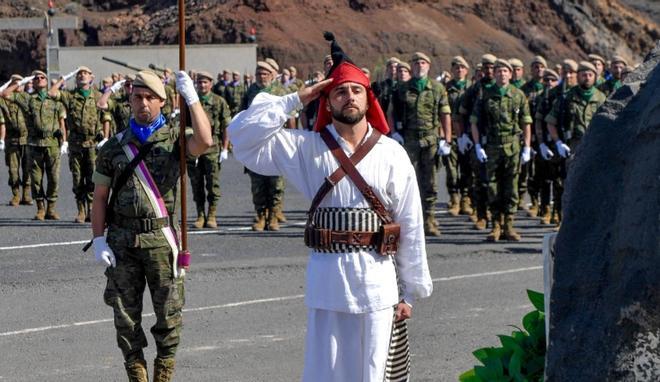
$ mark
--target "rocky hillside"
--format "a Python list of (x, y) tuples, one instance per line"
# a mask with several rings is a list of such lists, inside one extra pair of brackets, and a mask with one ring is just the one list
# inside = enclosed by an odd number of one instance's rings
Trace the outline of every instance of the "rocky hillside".
[[(566, 57), (581, 58), (592, 51), (607, 56), (619, 54), (637, 62), (660, 37), (660, 29), (652, 17), (657, 16), (658, 2), (606, 0), (545, 0), (534, 2), (519, 0), (347, 0), (241, 0), (201, 1), (187, 1), (187, 43), (246, 43), (251, 28), (255, 28), (260, 56), (270, 56), (287, 65), (296, 65), (306, 71), (320, 67), (322, 58), (329, 50), (322, 38), (322, 30), (332, 30), (347, 52), (358, 64), (378, 69), (386, 58), (393, 55), (408, 58), (416, 50), (428, 52), (434, 59), (433, 69), (437, 71), (447, 64), (451, 56), (461, 54), (474, 61), (485, 51), (506, 57), (516, 56), (526, 60), (535, 54), (543, 54), (554, 63)], [(175, 44), (178, 38), (176, 0), (82, 0), (77, 2), (55, 1), (59, 14), (78, 15), (83, 21), (82, 30), (63, 31), (60, 36), (61, 44), (67, 46), (91, 45)], [(0, 72), (18, 71), (25, 72), (35, 66), (44, 66), (45, 32), (0, 31)], [(0, 17), (43, 15), (45, 0), (17, 0), (0, 5)], [(26, 62), (35, 61), (39, 63), (25, 67)]]

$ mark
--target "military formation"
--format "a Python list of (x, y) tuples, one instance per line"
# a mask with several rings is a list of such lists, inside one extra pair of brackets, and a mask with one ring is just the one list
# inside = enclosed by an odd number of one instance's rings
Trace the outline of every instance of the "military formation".
[[(467, 215), (477, 231), (491, 228), (486, 240), (521, 240), (514, 227), (514, 216), (521, 209), (544, 225), (559, 227), (561, 223), (561, 198), (568, 165), (596, 110), (611, 93), (615, 92), (631, 69), (625, 59), (616, 55), (608, 61), (594, 53), (585, 61), (564, 60), (552, 70), (543, 56), (533, 57), (527, 65), (517, 58), (502, 59), (486, 53), (473, 66), (463, 57), (456, 55), (438, 78), (430, 78), (431, 69), (439, 66), (424, 52), (416, 52), (408, 62), (392, 57), (385, 62), (381, 79), (373, 82), (372, 86), (391, 127), (391, 137), (404, 146), (415, 168), (422, 199), (426, 236), (441, 235), (436, 218), (438, 187), (435, 175), (440, 168), (446, 169), (447, 211), (452, 216)], [(15, 73), (3, 87), (0, 102), (0, 149), (4, 150), (9, 174), (10, 206), (36, 205), (35, 220), (60, 220), (57, 205), (61, 155), (67, 155), (78, 213), (71, 219), (77, 223), (90, 222), (96, 154), (111, 137), (129, 129), (131, 116), (129, 100), (135, 75), (116, 73), (96, 83), (92, 68), (82, 66), (49, 84), (45, 72), (36, 69), (27, 78)], [(333, 62), (330, 55), (322, 60), (323, 69), (310, 74), (307, 81), (300, 80), (296, 67), (281, 68), (272, 57), (258, 61), (253, 75), (223, 69), (215, 76), (205, 71), (190, 71), (202, 106), (211, 124), (214, 145), (202, 155), (188, 159), (187, 166), (196, 213), (193, 228), (218, 228), (221, 166), (231, 151), (231, 142), (225, 131), (232, 117), (248, 107), (258, 92), (285, 95), (322, 80)], [(282, 178), (254, 173), (247, 168), (255, 214), (251, 229), (277, 231), (286, 220), (283, 203), (286, 182)], [(154, 70), (165, 86), (166, 96), (162, 114), (169, 123), (179, 123), (179, 102), (172, 70)], [(311, 129), (314, 125), (318, 104), (312, 103), (298, 114), (291, 116), (285, 127)]]

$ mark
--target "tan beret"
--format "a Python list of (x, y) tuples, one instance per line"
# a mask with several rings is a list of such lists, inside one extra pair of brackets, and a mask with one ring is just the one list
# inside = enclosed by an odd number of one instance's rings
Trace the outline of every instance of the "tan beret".
[(398, 68), (403, 68), (409, 71), (409, 72), (411, 71), (411, 67), (409, 63), (402, 61), (398, 63)]
[(455, 56), (452, 58), (451, 65), (451, 66), (458, 65), (464, 66), (465, 67), (469, 69), (470, 67), (466, 60), (461, 56)]
[(483, 68), (483, 64), (480, 62), (476, 64), (476, 68), (477, 70), (481, 70)]
[(198, 71), (197, 74), (197, 80), (199, 80), (203, 78), (207, 79), (212, 82), (214, 81), (212, 74), (206, 71)]
[(174, 73), (173, 72), (171, 68), (166, 68), (168, 67), (164, 68), (164, 73), (170, 74)]
[(41, 75), (47, 78), (48, 77), (46, 73), (40, 70), (33, 70), (31, 74), (32, 76)]
[(111, 75), (111, 76), (118, 77), (120, 74), (117, 72), (113, 72)]
[(364, 73), (368, 75), (370, 74), (370, 70), (369, 69), (365, 67), (361, 67), (360, 70)]
[(293, 66), (290, 66), (289, 69), (290, 72), (296, 72), (297, 74), (297, 69)]
[(257, 67), (257, 69), (263, 69), (273, 72), (274, 70), (267, 62), (263, 61), (257, 61), (256, 65)]
[(273, 71), (279, 72), (280, 69), (278, 63), (272, 58), (266, 58), (265, 61), (275, 70)]
[(543, 73), (543, 78), (553, 78), (556, 80), (560, 79), (559, 78), (559, 76), (557, 72), (551, 69), (545, 69)]
[(112, 77), (109, 76), (104, 78), (103, 77), (102, 82), (113, 82), (113, 81)]
[(80, 66), (76, 69), (80, 72), (83, 71), (90, 73), (91, 75), (93, 72), (89, 67), (85, 66)]
[(422, 52), (415, 52), (412, 57), (411, 60), (413, 62), (420, 60), (424, 60), (428, 62), (430, 65), (431, 61), (431, 58), (430, 60), (429, 56)]
[(483, 54), (481, 58), (481, 63), (484, 64), (495, 64), (496, 60), (497, 62), (497, 57), (491, 54)]
[(564, 59), (562, 62), (562, 66), (563, 70), (568, 70), (576, 72), (578, 71), (578, 66), (577, 62), (571, 59)]
[(147, 88), (163, 100), (167, 98), (164, 85), (161, 79), (153, 71), (145, 70), (137, 73), (133, 82), (133, 87), (138, 88)]
[(285, 68), (282, 70), (282, 74), (290, 75), (290, 73), (289, 69)]
[(530, 64), (531, 65), (536, 63), (541, 64), (545, 67), (547, 67), (548, 66), (546, 61), (544, 57), (539, 55), (536, 55), (532, 60)]
[(18, 74), (12, 74), (10, 78), (13, 81), (19, 81), (23, 79), (23, 76), (22, 76)]
[(240, 76), (241, 74), (240, 72), (236, 71), (232, 71), (232, 74), (235, 75)]
[(495, 62), (494, 66), (495, 68), (504, 67), (508, 68), (511, 71), (513, 71), (513, 67), (509, 61), (504, 59), (497, 59)]
[(617, 55), (616, 55), (612, 57), (611, 62), (612, 63), (620, 62), (624, 64), (626, 66), (628, 65), (626, 60), (621, 56)]
[(127, 81), (131, 81), (131, 82), (135, 81), (136, 77), (136, 75), (131, 73), (132, 74), (127, 74), (125, 77), (125, 78)]
[(592, 71), (595, 73), (597, 73), (595, 66), (590, 62), (588, 61), (581, 61), (579, 64), (578, 68), (578, 72), (585, 71)]
[(589, 60), (592, 61), (599, 61), (603, 63), (604, 65), (606, 62), (606, 61), (603, 57), (596, 54), (589, 54), (588, 57)]
[(524, 66), (523, 62), (519, 59), (515, 58), (510, 58), (508, 61), (513, 68), (523, 68)]
[(391, 57), (386, 61), (386, 65), (397, 64), (397, 66), (400, 62), (400, 60), (396, 57)]

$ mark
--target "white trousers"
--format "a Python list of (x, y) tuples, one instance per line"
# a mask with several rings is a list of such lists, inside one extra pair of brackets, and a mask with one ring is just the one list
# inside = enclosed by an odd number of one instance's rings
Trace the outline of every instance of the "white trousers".
[(302, 381), (307, 382), (383, 382), (386, 363), (389, 348), (394, 310), (386, 309), (368, 313), (354, 314), (309, 308), (307, 328), (304, 371)]

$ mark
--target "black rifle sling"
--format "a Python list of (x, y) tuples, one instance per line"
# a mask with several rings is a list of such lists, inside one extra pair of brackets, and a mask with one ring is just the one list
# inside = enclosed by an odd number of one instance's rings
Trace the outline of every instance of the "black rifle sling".
[[(122, 172), (118, 177), (113, 188), (106, 210), (106, 223), (112, 219), (113, 212), (113, 208), (120, 190), (124, 187), (137, 165), (146, 157), (153, 147), (154, 142), (150, 142), (141, 146), (137, 155), (130, 161)], [(86, 252), (92, 244), (93, 239), (83, 247), (83, 252)]]

